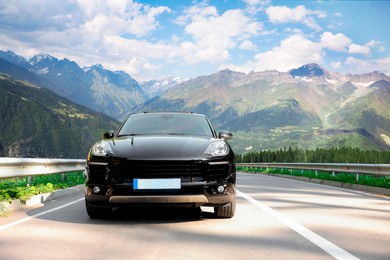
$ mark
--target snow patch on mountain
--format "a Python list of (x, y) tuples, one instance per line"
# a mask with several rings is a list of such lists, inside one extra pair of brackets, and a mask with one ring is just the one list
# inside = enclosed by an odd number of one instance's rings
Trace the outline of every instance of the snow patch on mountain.
[(44, 67), (46, 68), (43, 68), (37, 71), (38, 74), (45, 74), (49, 72), (49, 68), (48, 67)]
[(35, 65), (43, 60), (47, 60), (51, 61), (57, 59), (52, 56), (48, 54), (37, 54), (39, 55), (35, 55), (33, 58), (32, 57), (29, 61), (30, 64), (34, 66)]
[(390, 137), (384, 134), (381, 134), (381, 136), (384, 141), (387, 145), (390, 145)]
[(372, 81), (368, 82), (353, 82), (351, 83), (358, 87), (361, 87), (366, 88), (370, 86), (371, 84), (375, 83), (375, 81)]

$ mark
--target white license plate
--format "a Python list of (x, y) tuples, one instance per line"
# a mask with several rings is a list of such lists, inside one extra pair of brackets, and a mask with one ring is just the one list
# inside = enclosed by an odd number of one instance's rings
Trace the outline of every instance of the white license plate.
[(180, 190), (181, 186), (181, 179), (179, 178), (173, 178), (171, 179), (134, 179), (133, 184), (134, 191), (135, 190)]

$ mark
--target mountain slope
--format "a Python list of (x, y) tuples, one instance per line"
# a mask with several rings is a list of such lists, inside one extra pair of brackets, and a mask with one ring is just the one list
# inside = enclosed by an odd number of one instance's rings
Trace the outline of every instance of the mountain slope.
[(148, 98), (149, 99), (153, 98), (160, 95), (162, 92), (174, 86), (183, 82), (185, 80), (182, 80), (178, 78), (164, 78), (166, 79), (159, 80), (155, 80), (145, 81), (140, 83), (140, 87), (141, 87)]
[[(145, 94), (136, 81), (123, 71), (117, 71), (113, 72), (105, 69), (100, 65), (96, 65), (88, 68), (80, 68), (78, 64), (67, 59), (60, 60), (52, 56), (45, 54), (40, 54), (33, 57), (28, 61), (12, 52), (6, 52), (0, 51), (0, 59), (2, 58), (0, 65), (0, 72), (8, 74), (17, 79), (26, 80), (49, 89), (62, 96), (72, 101), (108, 115), (118, 119), (124, 118), (132, 108), (141, 104), (147, 99)], [(8, 61), (8, 65), (3, 64)]]
[(217, 128), (233, 131), (236, 137), (231, 144), (238, 153), (246, 152), (246, 147), (252, 147), (257, 150), (268, 149), (276, 149), (289, 146), (314, 149), (318, 147), (325, 148), (344, 145), (368, 149), (390, 149), (390, 136), (389, 130), (390, 115), (389, 98), (390, 77), (382, 73), (375, 72), (358, 75), (343, 74), (329, 71), (316, 64), (310, 64), (285, 72), (272, 71), (254, 72), (248, 74), (226, 70), (182, 82), (177, 84), (173, 81), (144, 83), (145, 90), (126, 73), (119, 71), (113, 72), (105, 69), (100, 65), (82, 68), (68, 59), (59, 60), (49, 55), (36, 55), (27, 62), (23, 58), (11, 52), (0, 52), (0, 71), (5, 71), (17, 79), (50, 89), (61, 95), (95, 110), (122, 120), (129, 113), (148, 111), (191, 111), (206, 114)]
[(305, 127), (318, 126), (320, 123), (320, 119), (315, 115), (313, 115), (303, 109), (297, 101), (292, 99), (288, 100), (280, 100), (280, 102), (272, 106), (240, 117), (232, 122), (230, 120), (227, 125), (222, 126), (222, 128), (228, 128), (233, 131), (261, 131), (268, 132), (272, 129), (286, 127), (298, 127), (302, 126)]
[(4, 73), (9, 75), (18, 80), (24, 81), (27, 82), (47, 88), (52, 88), (58, 93), (62, 93), (59, 95), (65, 95), (65, 93), (59, 88), (58, 87), (47, 80), (24, 68), (17, 66), (10, 62), (1, 58), (0, 59), (0, 73)]
[(5, 52), (0, 50), (0, 58), (5, 60), (15, 65), (16, 66), (29, 70), (31, 68), (31, 64), (26, 61), (26, 59), (21, 56), (17, 55), (11, 51), (7, 51)]
[(390, 83), (390, 78), (383, 74), (375, 72), (362, 75), (343, 75), (327, 71), (323, 68), (315, 64), (310, 64), (288, 72), (267, 71), (247, 74), (224, 70), (208, 76), (204, 76), (184, 82), (165, 91), (160, 96), (148, 101), (134, 111), (179, 110), (198, 112), (206, 114), (217, 128), (232, 130), (236, 135), (232, 145), (238, 153), (245, 152), (246, 147), (253, 147), (258, 150), (267, 149), (278, 149), (285, 146), (294, 146), (313, 149), (320, 147), (326, 148), (345, 145), (363, 148), (384, 149), (390, 149), (388, 126), (390, 121), (389, 104), (390, 97), (387, 90)]
[(358, 129), (363, 134), (379, 145), (385, 147), (382, 143), (390, 145), (390, 101), (390, 82), (381, 80), (369, 86), (373, 91), (366, 96), (360, 97), (354, 102), (349, 103), (342, 107), (335, 113), (330, 115), (328, 119), (334, 127), (345, 129)]
[(18, 82), (5, 75), (0, 75), (0, 118), (2, 118), (2, 124), (0, 124), (0, 156), (14, 157), (67, 158), (85, 158), (91, 145), (99, 138), (104, 131), (117, 128), (119, 124), (117, 121), (109, 117), (73, 103), (53, 93), (52, 91), (30, 84)]

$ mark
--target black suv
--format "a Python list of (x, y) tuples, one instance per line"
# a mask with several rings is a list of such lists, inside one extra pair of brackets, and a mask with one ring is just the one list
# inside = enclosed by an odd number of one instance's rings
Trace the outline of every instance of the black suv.
[(209, 206), (214, 207), (215, 216), (222, 218), (230, 218), (234, 216), (236, 205), (236, 176), (235, 157), (233, 152), (226, 140), (232, 139), (232, 133), (221, 131), (218, 136), (205, 115), (190, 113), (162, 112), (151, 113), (133, 114), (124, 122), (117, 132), (111, 131), (103, 134), (103, 139), (94, 144), (89, 153), (85, 173), (86, 180), (85, 193), (86, 210), (90, 218), (98, 218), (106, 216), (110, 213), (113, 207), (128, 206), (143, 206), (150, 205), (200, 208), (200, 206)]

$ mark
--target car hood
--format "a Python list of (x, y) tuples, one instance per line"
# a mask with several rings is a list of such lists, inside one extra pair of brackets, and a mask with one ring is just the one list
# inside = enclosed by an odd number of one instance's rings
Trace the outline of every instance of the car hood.
[(115, 157), (131, 159), (142, 159), (165, 160), (195, 159), (204, 157), (204, 153), (210, 143), (218, 139), (205, 137), (173, 136), (133, 136), (131, 137), (119, 137), (108, 141), (112, 148)]

